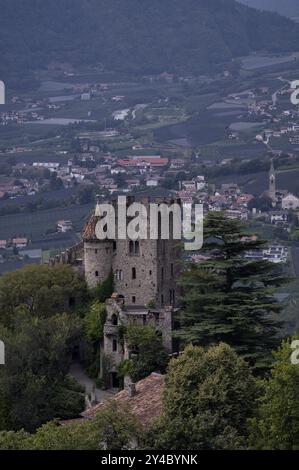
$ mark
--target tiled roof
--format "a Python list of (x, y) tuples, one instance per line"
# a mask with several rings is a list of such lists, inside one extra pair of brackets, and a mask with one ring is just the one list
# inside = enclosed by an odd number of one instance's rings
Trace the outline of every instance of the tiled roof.
[(161, 416), (163, 407), (162, 400), (165, 382), (165, 378), (163, 375), (156, 373), (152, 373), (152, 374), (138, 382), (136, 385), (136, 393), (134, 396), (130, 397), (127, 390), (123, 390), (114, 396), (111, 400), (100, 403), (85, 411), (81, 414), (82, 418), (70, 420), (61, 421), (61, 425), (70, 425), (78, 422), (84, 423), (85, 420), (89, 420), (93, 418), (104, 409), (105, 406), (112, 401), (114, 401), (118, 404), (123, 404), (128, 406), (133, 415), (135, 415), (138, 420), (143, 427), (148, 428), (155, 420)]
[(98, 240), (95, 233), (95, 228), (97, 223), (99, 219), (95, 214), (92, 214), (83, 231), (82, 235), (82, 239), (85, 241), (89, 241)]
[[(116, 401), (119, 404), (124, 404), (128, 405), (130, 410), (137, 418), (142, 426), (147, 427), (162, 414), (162, 397), (164, 389), (165, 379), (163, 375), (157, 373), (153, 373), (149, 376), (136, 384), (136, 393), (134, 396), (130, 397), (126, 389), (118, 393), (112, 400)], [(93, 407), (82, 413), (83, 418), (88, 419), (92, 419), (95, 415), (101, 411), (107, 402), (101, 403)]]

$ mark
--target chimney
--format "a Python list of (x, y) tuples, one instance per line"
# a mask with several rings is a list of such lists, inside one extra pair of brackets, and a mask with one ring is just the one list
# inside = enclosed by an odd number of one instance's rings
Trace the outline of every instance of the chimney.
[(127, 389), (129, 397), (131, 398), (136, 395), (136, 384), (132, 382), (128, 382), (130, 383), (127, 383)]

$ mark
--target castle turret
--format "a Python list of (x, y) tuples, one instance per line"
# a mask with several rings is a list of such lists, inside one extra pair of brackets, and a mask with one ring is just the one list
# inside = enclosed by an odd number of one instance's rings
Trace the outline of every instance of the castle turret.
[(96, 287), (97, 284), (107, 279), (112, 269), (112, 260), (113, 242), (110, 240), (99, 240), (97, 237), (95, 232), (97, 223), (100, 219), (99, 202), (98, 200), (95, 210), (85, 228), (82, 236), (84, 244), (84, 262), (85, 278), (87, 283), (90, 288)]

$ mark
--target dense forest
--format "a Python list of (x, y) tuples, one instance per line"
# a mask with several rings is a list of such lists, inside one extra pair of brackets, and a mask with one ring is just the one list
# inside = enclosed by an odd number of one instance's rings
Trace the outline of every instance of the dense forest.
[(295, 49), (299, 31), (299, 26), (287, 19), (272, 13), (256, 11), (232, 0), (150, 0), (60, 0), (8, 0), (0, 0), (1, 15), (0, 20), (0, 42), (1, 54), (0, 77), (5, 80), (26, 80), (32, 71), (47, 67), (52, 61), (65, 62), (75, 65), (102, 65), (105, 69), (128, 73), (159, 73), (163, 71), (185, 73), (201, 73), (209, 71), (219, 65), (255, 50), (268, 50), (274, 52), (280, 52)]
[(237, 0), (251, 7), (256, 8), (272, 11), (274, 11), (282, 15), (293, 17), (299, 15), (299, 5), (298, 0), (283, 0), (285, 1), (279, 0)]

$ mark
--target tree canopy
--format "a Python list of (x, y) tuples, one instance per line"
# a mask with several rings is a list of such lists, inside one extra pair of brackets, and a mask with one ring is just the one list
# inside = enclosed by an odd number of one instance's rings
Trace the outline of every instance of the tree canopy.
[(164, 398), (164, 409), (162, 417), (154, 429), (148, 436), (145, 445), (155, 449), (187, 450), (216, 449), (229, 449), (246, 448), (247, 431), (247, 419), (253, 415), (254, 405), (257, 394), (257, 389), (255, 381), (247, 364), (227, 345), (223, 343), (206, 350), (196, 346), (188, 346), (178, 359), (171, 359), (166, 377), (166, 384)]
[(14, 314), (19, 310), (26, 311), (33, 316), (46, 317), (54, 314), (72, 310), (79, 305), (86, 297), (86, 285), (84, 280), (70, 266), (64, 265), (58, 265), (51, 267), (44, 265), (30, 265), (16, 271), (6, 274), (0, 278), (0, 323), (7, 325), (13, 321)]
[(286, 340), (282, 345), (278, 351), (274, 354), (275, 360), (270, 377), (261, 382), (262, 392), (258, 404), (256, 416), (251, 422), (251, 432), (250, 443), (252, 448), (264, 450), (299, 450), (299, 365), (291, 362), (292, 349), (291, 348), (291, 340)]
[(0, 326), (0, 336), (5, 343), (6, 353), (6, 365), (0, 369), (0, 429), (24, 429), (32, 431), (42, 424), (54, 418), (68, 419), (77, 417), (84, 408), (84, 391), (68, 376), (72, 355), (72, 351), (81, 333), (81, 325), (76, 318), (72, 318), (67, 314), (54, 315), (48, 318), (41, 318), (29, 316), (26, 312), (20, 312), (14, 316), (13, 328), (9, 329)]
[(0, 432), (0, 450), (9, 450), (11, 449), (18, 450), (128, 450), (139, 434), (139, 426), (135, 418), (131, 413), (130, 409), (112, 402), (104, 407), (98, 415), (90, 421), (75, 423), (71, 423), (65, 426), (61, 426), (57, 421), (52, 421), (40, 427), (35, 433), (31, 434), (27, 433), (23, 430), (16, 432)]

